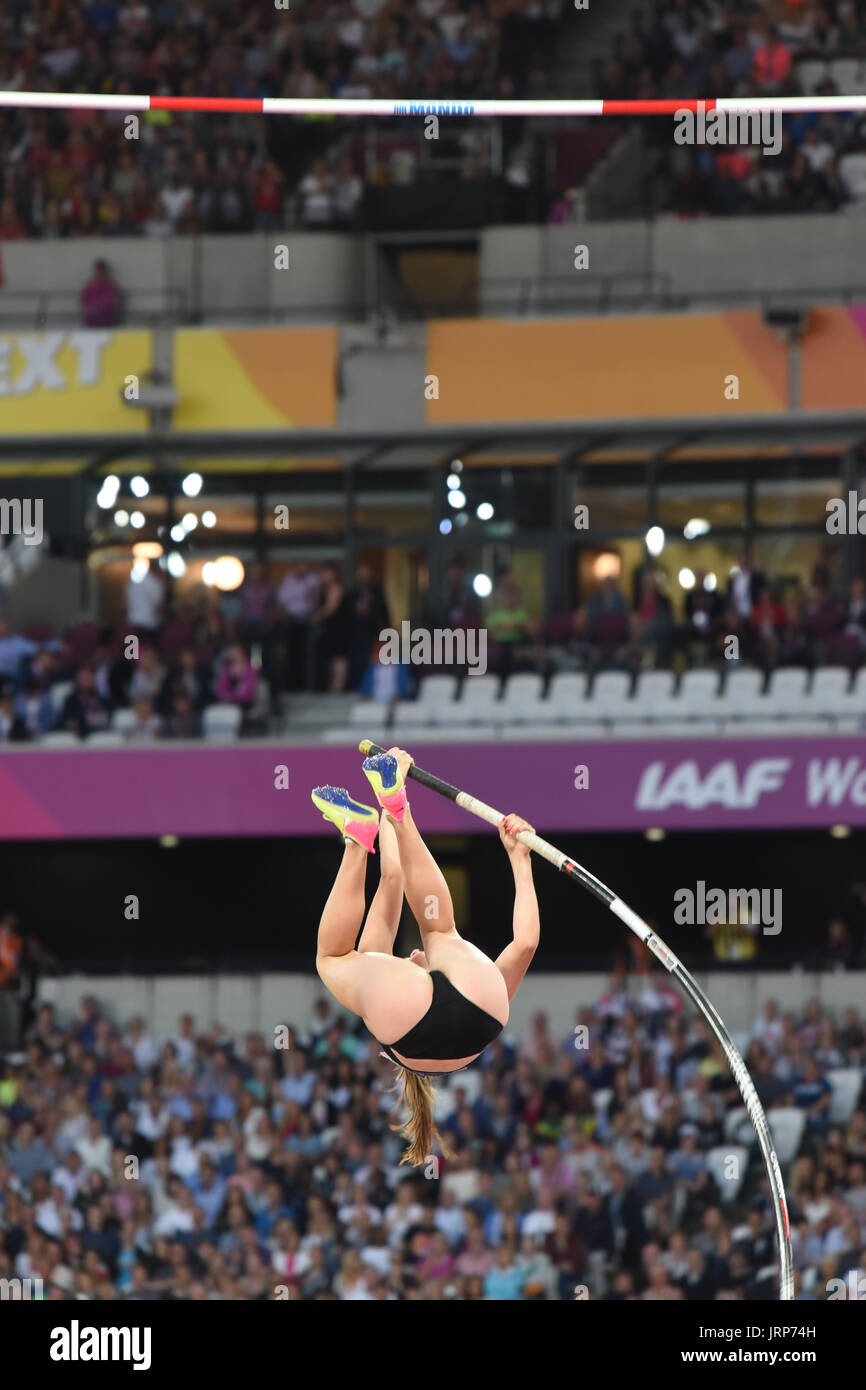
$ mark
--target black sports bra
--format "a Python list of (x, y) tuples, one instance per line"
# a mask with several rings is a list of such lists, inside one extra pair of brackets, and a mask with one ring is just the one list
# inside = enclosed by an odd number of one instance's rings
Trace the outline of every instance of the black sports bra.
[[(480, 1053), (502, 1032), (502, 1024), (463, 995), (441, 970), (430, 970), (433, 992), (429, 1008), (420, 1021), (405, 1035), (390, 1045), (381, 1044), (388, 1056), (399, 1066), (415, 1071), (393, 1053), (395, 1049), (407, 1057), (449, 1060)], [(415, 1074), (452, 1074), (433, 1071), (428, 1073), (420, 1072)]]

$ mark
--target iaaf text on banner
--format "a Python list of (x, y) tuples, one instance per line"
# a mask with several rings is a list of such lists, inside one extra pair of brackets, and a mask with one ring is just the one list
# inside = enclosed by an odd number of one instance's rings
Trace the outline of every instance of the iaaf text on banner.
[[(861, 738), (831, 737), (794, 739), (685, 740), (597, 743), (580, 741), (504, 746), (497, 741), (435, 746), (436, 764), (445, 780), (485, 786), (491, 805), (514, 800), (514, 768), (531, 762), (535, 775), (521, 784), (521, 815), (552, 830), (733, 829), (753, 827), (810, 828), (866, 824), (866, 749)], [(97, 759), (77, 750), (52, 754), (22, 750), (0, 754), (0, 835), (10, 839), (162, 835), (168, 823), (177, 836), (318, 834), (319, 827), (304, 789), (324, 781), (339, 784), (345, 769), (345, 750), (262, 743), (230, 748), (213, 747), (104, 750)], [(430, 797), (424, 820), (429, 833), (472, 833), (475, 828), (448, 800)], [(422, 766), (425, 748), (422, 741), (412, 750)], [(82, 759), (87, 758), (87, 776), (82, 776)]]

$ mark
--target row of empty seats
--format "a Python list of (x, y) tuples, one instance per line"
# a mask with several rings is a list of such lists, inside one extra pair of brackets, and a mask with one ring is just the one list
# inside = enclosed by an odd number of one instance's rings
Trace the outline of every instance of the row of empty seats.
[(863, 84), (866, 79), (866, 61), (860, 57), (813, 58), (805, 58), (797, 62), (795, 69), (798, 82), (805, 94), (812, 95), (821, 86), (829, 81), (833, 81), (839, 95), (858, 95), (863, 89)]
[(582, 737), (682, 737), (726, 734), (730, 735), (860, 733), (866, 721), (866, 667), (852, 676), (846, 667), (822, 667), (811, 673), (802, 668), (782, 668), (767, 677), (760, 669), (736, 668), (723, 677), (714, 669), (687, 670), (679, 680), (672, 671), (645, 671), (634, 678), (627, 672), (601, 672), (592, 680), (584, 673), (554, 674), (545, 692), (543, 677), (529, 672), (504, 679), (491, 675), (465, 677), (459, 690), (456, 676), (436, 675), (423, 680), (416, 700), (398, 702), (389, 721), (387, 709), (368, 700), (358, 700), (349, 713), (349, 726), (326, 732), (325, 741), (338, 743), (356, 741), (363, 728), (373, 735), (388, 730), (396, 736), (410, 731), (436, 741), (479, 736), (484, 729), (498, 737), (521, 739), (561, 738), (568, 728), (578, 728)]

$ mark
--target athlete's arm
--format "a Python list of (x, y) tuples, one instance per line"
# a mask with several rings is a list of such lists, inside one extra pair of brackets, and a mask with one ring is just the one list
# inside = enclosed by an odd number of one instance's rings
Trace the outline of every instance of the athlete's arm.
[(513, 837), (522, 830), (532, 830), (531, 826), (521, 818), (513, 814), (503, 818), (499, 828), (500, 837), (509, 857), (515, 881), (515, 898), (513, 920), (513, 940), (498, 957), (496, 964), (505, 979), (509, 1001), (513, 998), (533, 958), (539, 942), (540, 932), (539, 912), (533, 879), (530, 852), (527, 846)]

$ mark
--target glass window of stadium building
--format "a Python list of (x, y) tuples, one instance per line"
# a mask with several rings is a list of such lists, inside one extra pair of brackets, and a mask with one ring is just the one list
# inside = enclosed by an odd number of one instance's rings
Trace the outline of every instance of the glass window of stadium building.
[[(529, 634), (553, 645), (579, 637), (582, 618), (600, 587), (620, 590), (630, 608), (639, 606), (643, 578), (650, 572), (677, 619), (685, 615), (698, 591), (724, 597), (739, 566), (767, 576), (773, 599), (782, 605), (793, 592), (807, 593), (816, 582), (844, 595), (862, 567), (862, 538), (854, 524), (828, 529), (828, 507), (859, 489), (864, 469), (856, 449), (691, 447), (641, 451), (621, 441), (547, 449), (540, 432), (538, 448), (521, 440), (519, 454), (482, 455), (474, 447), (419, 460), (389, 439), (386, 458), (354, 465), (298, 466), (284, 473), (264, 461), (254, 472), (231, 463), (216, 473), (193, 461), (170, 471), (144, 466), (90, 479), (83, 515), (95, 606), (104, 622), (119, 619), (131, 559), (157, 561), (177, 602), (189, 599), (204, 586), (223, 590), (223, 604), (253, 564), (262, 562), (274, 587), (297, 562), (335, 568), (347, 585), (362, 562), (384, 589), (391, 621), (448, 626), (449, 582), (459, 579), (472, 595), (472, 613), (482, 622), (502, 608), (504, 586), (515, 588)], [(244, 571), (229, 569), (226, 584), (215, 562), (226, 557), (240, 559)]]

